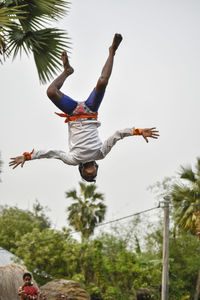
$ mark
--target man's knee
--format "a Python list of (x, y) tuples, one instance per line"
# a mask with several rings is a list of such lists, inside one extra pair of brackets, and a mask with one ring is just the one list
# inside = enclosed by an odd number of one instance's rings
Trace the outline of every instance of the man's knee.
[(99, 83), (101, 86), (105, 86), (106, 87), (108, 83), (108, 77), (102, 76), (99, 78)]
[(48, 97), (50, 98), (48, 99), (52, 99), (50, 100), (54, 99), (55, 95), (56, 97), (56, 89), (54, 88), (55, 87), (49, 86), (46, 92)]
[(97, 85), (96, 89), (102, 91), (100, 90), (105, 90), (106, 87), (108, 83), (108, 78), (103, 76), (101, 76), (98, 81), (97, 84)]

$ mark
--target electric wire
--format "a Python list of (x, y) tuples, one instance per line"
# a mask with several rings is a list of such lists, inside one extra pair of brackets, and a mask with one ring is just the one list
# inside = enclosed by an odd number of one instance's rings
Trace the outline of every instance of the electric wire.
[[(160, 208), (160, 203), (155, 207), (154, 207), (141, 211), (134, 213), (130, 215), (129, 215), (116, 219), (103, 223), (99, 224), (96, 225), (96, 227), (104, 226), (112, 223), (121, 221), (122, 220), (136, 216), (153, 210)], [(17, 249), (15, 248), (23, 247), (28, 245), (33, 246), (33, 245), (48, 241), (50, 240), (61, 239), (61, 237), (55, 238), (57, 237), (49, 238), (33, 242), (30, 242), (22, 244), (17, 245), (12, 247), (12, 248)], [(70, 235), (72, 234), (79, 233), (76, 231), (72, 231), (71, 230)], [(0, 251), (4, 251), (6, 250), (2, 248)]]
[[(122, 220), (130, 218), (141, 214), (155, 210), (160, 208), (164, 208), (166, 206), (162, 205), (162, 206), (160, 205), (161, 203), (164, 204), (164, 201), (160, 201), (158, 205), (154, 207), (144, 210), (128, 215), (123, 217), (108, 221), (108, 222), (101, 223), (96, 225), (96, 227), (99, 227), (108, 225), (113, 223), (118, 222)], [(15, 248), (23, 247), (28, 245), (32, 246), (36, 244), (37, 244), (51, 240), (56, 239), (61, 239), (61, 237), (53, 237), (49, 238), (33, 242), (29, 242), (11, 247), (17, 249)], [(69, 232), (70, 235), (79, 233), (77, 232), (79, 231), (73, 231)], [(200, 204), (190, 204), (188, 201), (188, 204), (195, 206), (200, 206)], [(170, 207), (174, 207), (174, 205), (169, 204)], [(5, 251), (5, 249), (0, 249), (0, 251)], [(179, 206), (183, 207), (186, 205), (179, 205)]]

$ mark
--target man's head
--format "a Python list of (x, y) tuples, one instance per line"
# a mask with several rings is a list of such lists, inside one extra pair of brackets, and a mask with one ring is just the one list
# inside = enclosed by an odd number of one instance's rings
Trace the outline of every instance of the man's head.
[(31, 274), (27, 272), (28, 273), (24, 273), (23, 278), (25, 285), (31, 285), (32, 274), (31, 276)]
[(79, 170), (81, 177), (85, 180), (89, 182), (95, 182), (95, 179), (97, 175), (98, 167), (97, 163), (94, 161), (90, 161), (92, 162), (82, 163), (79, 165)]

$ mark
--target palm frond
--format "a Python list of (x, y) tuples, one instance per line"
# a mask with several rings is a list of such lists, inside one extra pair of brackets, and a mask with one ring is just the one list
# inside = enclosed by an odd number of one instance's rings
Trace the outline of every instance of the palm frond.
[(95, 184), (92, 184), (88, 185), (85, 191), (85, 197), (90, 199), (91, 198), (92, 198), (96, 189), (96, 188)]
[[(16, 21), (17, 20), (25, 18), (25, 16), (23, 16), (22, 7), (23, 9), (24, 5), (20, 6), (13, 6), (8, 8), (3, 6), (3, 3), (1, 3), (0, 8), (0, 51), (0, 55), (3, 55), (4, 60), (7, 55), (8, 57), (8, 53), (6, 51), (8, 39), (7, 41), (7, 32), (10, 28), (14, 28), (17, 26)], [(0, 62), (2, 62), (1, 59)]]
[(20, 21), (21, 24), (23, 28), (29, 26), (29, 29), (33, 29), (32, 25), (33, 26), (37, 25), (37, 23), (45, 24), (49, 22), (50, 21), (56, 21), (63, 17), (68, 13), (70, 2), (63, 0), (18, 0), (18, 5), (23, 4), (25, 4), (24, 11), (27, 13), (25, 22), (24, 20)]
[[(65, 16), (69, 9), (70, 3), (69, 1), (63, 0), (33, 0), (34, 3), (37, 8), (36, 14), (35, 15), (39, 16), (39, 12), (42, 15), (46, 15), (56, 20), (57, 20)], [(32, 11), (31, 12), (32, 14)]]
[(196, 166), (196, 173), (199, 180), (200, 178), (200, 159), (198, 156)]
[[(4, 35), (0, 35), (0, 55), (3, 55), (6, 51), (6, 42), (4, 37), (2, 36)], [(0, 61), (1, 63), (1, 59)]]
[(53, 28), (44, 29), (36, 31), (32, 31), (24, 32), (21, 28), (17, 27), (19, 28), (10, 31), (9, 36), (10, 41), (7, 46), (7, 51), (13, 52), (13, 59), (15, 58), (18, 52), (24, 50), (27, 55), (32, 52), (34, 56), (35, 62), (39, 76), (40, 82), (45, 83), (50, 80), (57, 71), (61, 69), (61, 54), (64, 49), (69, 48), (69, 42), (67, 42), (68, 39), (63, 31)]
[(10, 28), (10, 27), (15, 25), (15, 21), (19, 19), (23, 19), (27, 18), (24, 16), (27, 14), (25, 10), (24, 12), (23, 10), (26, 6), (27, 5), (23, 5), (19, 6), (14, 6), (7, 8), (9, 7), (0, 7), (0, 28)]
[(13, 59), (15, 58), (18, 53), (19, 51), (20, 53), (20, 55), (23, 49), (26, 53), (28, 55), (30, 51), (31, 50), (29, 45), (28, 44), (28, 34), (23, 32), (23, 31), (20, 27), (16, 27), (11, 29), (8, 34), (8, 38), (9, 42), (8, 41), (6, 50), (8, 54), (9, 55), (13, 50)]
[(98, 199), (103, 201), (104, 199), (104, 194), (102, 193), (94, 193), (93, 197), (92, 197), (94, 202), (95, 201)]
[(171, 194), (172, 198), (175, 205), (179, 205), (179, 202), (192, 202), (196, 200), (196, 194), (194, 190), (187, 186), (180, 183), (179, 185), (177, 184), (174, 185)]
[(72, 198), (74, 200), (78, 200), (79, 198), (77, 195), (77, 194), (76, 190), (72, 190), (68, 192), (66, 192), (66, 197), (68, 198)]
[(195, 208), (191, 205), (186, 208), (188, 209), (185, 209), (185, 210), (182, 217), (183, 220), (186, 220), (193, 215), (194, 209)]
[(181, 171), (180, 178), (183, 179), (187, 180), (188, 182), (195, 183), (196, 179), (195, 173), (194, 173), (192, 169), (188, 167), (189, 168), (181, 167), (182, 170)]
[(80, 189), (81, 195), (85, 195), (84, 194), (87, 187), (86, 184), (82, 183), (84, 182), (79, 182)]
[(35, 35), (35, 39), (32, 44), (32, 50), (34, 54), (34, 57), (40, 81), (43, 83), (45, 83), (51, 79), (56, 72), (61, 69), (62, 63), (61, 58), (61, 54), (64, 49), (69, 49), (69, 38), (66, 37), (66, 33), (60, 30), (53, 28), (49, 28), (43, 30), (37, 31), (37, 34)]
[(198, 157), (196, 168), (196, 173), (189, 167), (186, 168), (182, 167), (182, 171), (179, 178), (188, 180), (186, 182), (182, 181), (178, 184), (174, 184), (171, 195), (172, 197), (175, 209), (175, 215), (177, 222), (177, 224), (185, 230), (189, 231), (193, 234), (195, 234), (197, 226), (197, 219), (195, 215), (199, 210), (198, 204), (200, 203), (200, 160)]

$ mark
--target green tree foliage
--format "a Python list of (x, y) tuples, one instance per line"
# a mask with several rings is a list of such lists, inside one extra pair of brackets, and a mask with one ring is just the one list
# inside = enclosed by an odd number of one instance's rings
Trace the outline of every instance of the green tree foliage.
[[(131, 299), (136, 300), (136, 291), (141, 288), (147, 288), (150, 292), (154, 300), (160, 300), (160, 293), (162, 266), (162, 222), (153, 225), (151, 218), (145, 219), (144, 216), (124, 225), (120, 224), (114, 228), (110, 228), (109, 233), (102, 233), (93, 239), (85, 239), (84, 242), (80, 242), (73, 238), (72, 232), (68, 229), (56, 230), (42, 226), (42, 231), (36, 220), (39, 216), (45, 218), (46, 210), (42, 210), (38, 202), (34, 207), (34, 212), (20, 211), (23, 215), (20, 214), (18, 209), (5, 209), (5, 216), (10, 216), (11, 226), (9, 230), (9, 222), (0, 225), (0, 229), (8, 226), (6, 234), (3, 230), (0, 236), (7, 236), (7, 242), (10, 236), (13, 241), (13, 229), (11, 231), (13, 224), (16, 226), (16, 230), (22, 234), (16, 234), (13, 246), (10, 250), (22, 260), (27, 267), (33, 274), (39, 284), (41, 285), (52, 279), (61, 278), (75, 280), (81, 282), (83, 286), (90, 294), (92, 299), (116, 300), (127, 299)], [(199, 242), (195, 236), (183, 231), (179, 228), (174, 236), (174, 229), (171, 227), (170, 238), (170, 300), (175, 300), (180, 299), (188, 295), (193, 298), (195, 285), (195, 279), (198, 271), (199, 257)], [(16, 217), (14, 224), (12, 219), (16, 213)], [(25, 223), (20, 222), (22, 215)], [(22, 230), (27, 226), (26, 233)], [(32, 227), (30, 223), (30, 218), (34, 226)]]
[(171, 237), (170, 242), (170, 256), (171, 260), (170, 267), (170, 272), (171, 294), (174, 294), (176, 291), (176, 295), (185, 296), (189, 294), (193, 300), (193, 298), (195, 289), (196, 281), (198, 270), (200, 266), (199, 257), (199, 251), (200, 247), (199, 242), (195, 236), (193, 236), (189, 233), (179, 230), (179, 231), (176, 237)]
[[(200, 229), (200, 158), (197, 158), (197, 162), (194, 171), (193, 171), (191, 167), (181, 167), (178, 178), (174, 178), (174, 177), (166, 179), (161, 183), (157, 183), (156, 186), (162, 195), (164, 192), (171, 196), (173, 206), (172, 211), (172, 215), (174, 224), (173, 234), (175, 238), (183, 230), (189, 233), (186, 239), (190, 239), (190, 234), (195, 235), (199, 235)], [(193, 273), (190, 272), (190, 278), (192, 278), (192, 282), (188, 279), (192, 297), (194, 295), (194, 291), (196, 290), (194, 298), (196, 300), (198, 299), (200, 291), (200, 260), (198, 259), (196, 260), (196, 264), (187, 265), (186, 257), (179, 256), (184, 260), (180, 263), (180, 267), (182, 271), (179, 278), (183, 278), (183, 283), (185, 280), (182, 275), (183, 274), (187, 274), (187, 271), (183, 271), (183, 265), (185, 270), (185, 264), (189, 270), (193, 269)], [(198, 246), (194, 247), (195, 251), (199, 252), (199, 241), (194, 236), (195, 242)], [(179, 250), (185, 249), (183, 255), (186, 256), (187, 250), (191, 243), (189, 243), (187, 248), (183, 247)], [(190, 248), (190, 252), (193, 253), (193, 248)], [(170, 243), (170, 252), (172, 247)], [(195, 276), (198, 280), (194, 280)], [(177, 224), (179, 228), (177, 231)], [(178, 268), (176, 265), (176, 272)], [(196, 282), (196, 289), (194, 284)], [(186, 288), (187, 290), (187, 284), (185, 284)], [(179, 290), (181, 292), (181, 286)], [(175, 240), (172, 242), (175, 243)], [(189, 254), (189, 258), (191, 257)]]
[(106, 300), (121, 299), (128, 299), (135, 296), (135, 289), (139, 287), (150, 287), (156, 284), (161, 275), (160, 269), (156, 269), (154, 264), (149, 262), (143, 258), (137, 256), (134, 252), (130, 251), (126, 248), (127, 244), (122, 237), (116, 236), (112, 234), (103, 234), (96, 239), (80, 243), (72, 238), (71, 239), (69, 230), (56, 231), (51, 229), (46, 229), (41, 232), (36, 228), (30, 233), (25, 234), (18, 244), (18, 248), (13, 251), (19, 258), (23, 260), (25, 264), (32, 273), (39, 284), (43, 284), (52, 279), (59, 278), (71, 279), (81, 282), (87, 291), (94, 297)]
[[(185, 232), (181, 229), (177, 230), (176, 235), (174, 235), (173, 227), (170, 232), (170, 244), (169, 261), (170, 265), (169, 276), (169, 299), (174, 300), (181, 299), (187, 295), (193, 298), (195, 287), (196, 279), (198, 271), (199, 263), (199, 250), (200, 246), (198, 241), (195, 236), (194, 236), (189, 233)], [(147, 235), (146, 240), (145, 246), (146, 248), (145, 255), (149, 262), (154, 262), (155, 268), (162, 267), (162, 226), (161, 221), (158, 225), (153, 228), (152, 233)], [(161, 276), (160, 278), (160, 284), (161, 282)]]
[[(93, 239), (85, 238), (80, 242), (73, 238), (73, 233), (69, 229), (55, 230), (46, 225), (46, 212), (39, 203), (35, 203), (33, 212), (23, 211), (16, 208), (1, 208), (0, 221), (0, 246), (4, 244), (6, 249), (10, 250), (21, 259), (33, 274), (39, 284), (43, 284), (52, 279), (61, 278), (79, 281), (89, 293), (92, 299), (117, 300), (136, 300), (136, 292), (141, 289), (148, 290), (154, 300), (160, 300), (162, 271), (162, 207), (157, 210), (160, 217), (156, 224), (151, 217), (151, 211), (148, 218), (143, 214), (122, 226), (121, 222), (117, 225), (109, 229), (108, 233), (101, 233)], [(200, 244), (196, 236), (185, 231), (180, 227), (174, 228), (176, 224), (174, 220), (170, 227), (170, 245), (169, 300), (194, 299), (197, 274), (200, 266), (199, 255)], [(91, 199), (93, 194), (96, 194), (95, 189), (89, 191), (82, 186), (82, 193), (79, 197), (74, 191), (75, 202)], [(171, 206), (172, 218), (176, 218), (176, 211)], [(172, 184), (164, 186), (169, 188), (168, 193), (173, 191)]]
[[(190, 233), (198, 235), (200, 238), (200, 158), (197, 158), (196, 166), (194, 172), (191, 167), (186, 167), (188, 168), (182, 167), (180, 174), (180, 179), (182, 180), (180, 184), (174, 184), (173, 189), (171, 194), (175, 208), (175, 214), (178, 225), (186, 231), (189, 231)], [(196, 291), (194, 296), (194, 300), (198, 300), (200, 292), (200, 260), (197, 265), (199, 269), (196, 282)]]
[(42, 83), (46, 83), (55, 73), (61, 66), (61, 62), (60, 58), (62, 50), (69, 47), (69, 41), (65, 32), (56, 28), (49, 28), (49, 21), (56, 21), (63, 17), (67, 13), (69, 6), (69, 2), (64, 0), (4, 0), (0, 2), (0, 56), (6, 57), (12, 54), (14, 59), (18, 53), (24, 51), (28, 56), (31, 52), (33, 54), (39, 77), (39, 78)]
[(74, 203), (69, 206), (67, 210), (69, 213), (68, 217), (69, 223), (75, 230), (81, 232), (82, 240), (87, 239), (93, 234), (96, 225), (100, 223), (104, 220), (106, 210), (106, 206), (103, 203), (104, 198), (102, 193), (96, 193), (96, 187), (94, 184), (88, 185), (80, 182), (80, 193), (78, 196), (76, 190), (72, 190), (66, 193), (66, 197), (72, 199)]
[(22, 259), (27, 268), (34, 274), (34, 277), (38, 283), (43, 284), (47, 282), (52, 279), (67, 277), (70, 278), (73, 276), (73, 272), (76, 267), (76, 261), (75, 266), (73, 261), (74, 255), (73, 251), (75, 251), (76, 247), (76, 243), (70, 237), (68, 231), (64, 230), (62, 231), (58, 231), (48, 228), (41, 231), (37, 228), (34, 228), (32, 232), (26, 233), (17, 244), (17, 248), (12, 251), (21, 259)]
[(16, 247), (16, 242), (21, 240), (24, 234), (29, 233), (27, 232), (32, 232), (34, 228), (39, 228), (37, 229), (41, 231), (45, 229), (50, 227), (50, 222), (48, 218), (44, 212), (44, 208), (36, 201), (33, 208), (33, 213), (27, 210), (23, 210), (16, 207), (1, 206), (0, 209), (0, 246), (8, 250)]
[[(149, 262), (142, 254), (138, 256), (135, 252), (128, 250), (128, 242), (124, 236), (125, 235), (117, 235), (113, 234), (103, 234), (90, 244), (92, 247), (89, 256), (93, 258), (92, 262), (94, 263), (93, 269), (95, 281), (91, 283), (101, 287), (101, 297), (108, 300), (115, 299), (129, 299), (130, 296), (134, 297), (136, 290), (142, 287), (152, 287), (152, 295), (153, 293), (154, 287), (159, 279), (161, 274), (160, 269), (156, 269), (153, 263)], [(89, 289), (90, 287), (90, 276), (87, 283)], [(92, 295), (92, 286), (90, 292)], [(92, 250), (95, 255), (92, 255)], [(91, 259), (90, 261), (90, 267), (91, 265)]]

